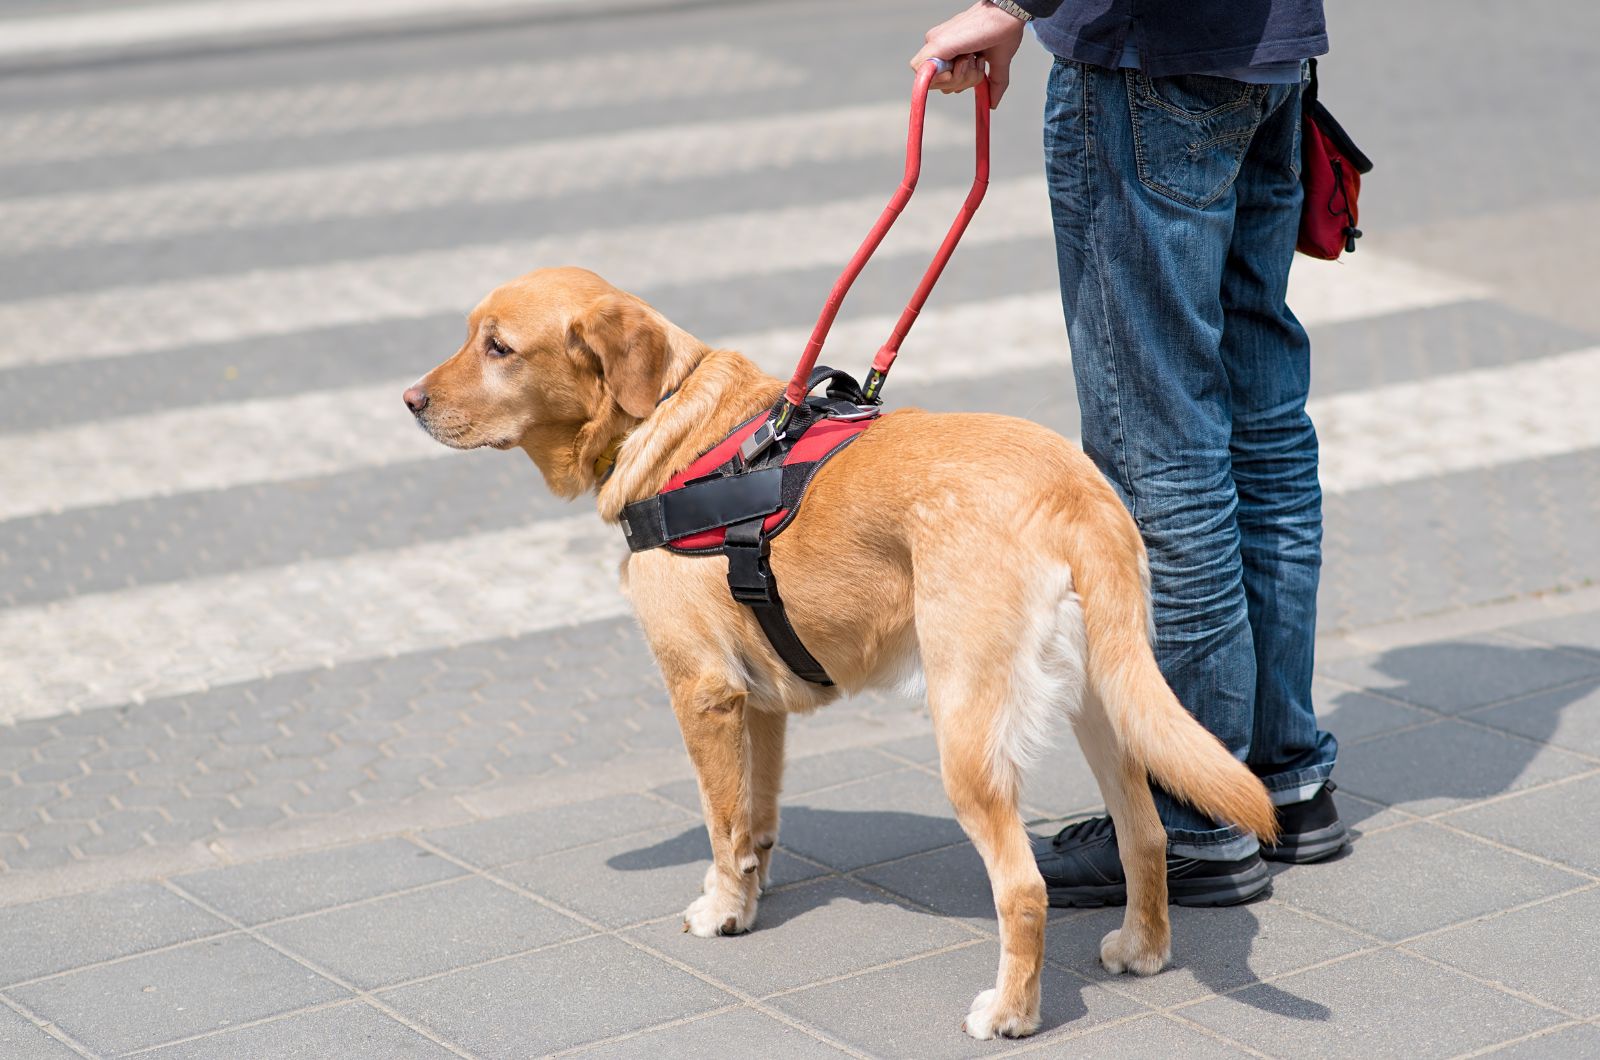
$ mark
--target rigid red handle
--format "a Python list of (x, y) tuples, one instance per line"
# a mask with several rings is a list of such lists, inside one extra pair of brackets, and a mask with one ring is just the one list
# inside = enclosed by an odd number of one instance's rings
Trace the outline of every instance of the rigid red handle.
[[(912, 196), (920, 174), (926, 100), (932, 79), (951, 65), (936, 58), (926, 63), (918, 72), (913, 89), (905, 169), (899, 187), (834, 285), (784, 395), (791, 409), (805, 401), (810, 374), (847, 292)], [(987, 79), (980, 81), (975, 90), (976, 134), (976, 161), (974, 182), (957, 216), (889, 338), (875, 358), (866, 388), (868, 396), (874, 398), (903, 341), (983, 198), (988, 183), (990, 111)], [(780, 419), (787, 422), (788, 409), (780, 411)]]

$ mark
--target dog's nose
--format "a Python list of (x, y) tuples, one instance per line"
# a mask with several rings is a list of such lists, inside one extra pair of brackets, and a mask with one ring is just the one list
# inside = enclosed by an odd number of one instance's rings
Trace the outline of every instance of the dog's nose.
[(403, 395), (403, 399), (408, 408), (416, 415), (422, 413), (427, 406), (429, 401), (428, 393), (420, 386), (414, 386), (407, 389)]

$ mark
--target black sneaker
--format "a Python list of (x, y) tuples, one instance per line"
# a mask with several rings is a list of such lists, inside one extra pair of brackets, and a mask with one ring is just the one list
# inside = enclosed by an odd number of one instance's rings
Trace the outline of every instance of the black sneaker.
[(1337, 786), (1327, 780), (1312, 798), (1278, 807), (1277, 814), (1280, 830), (1279, 841), (1274, 845), (1261, 844), (1260, 857), (1277, 862), (1304, 864), (1325, 860), (1342, 851), (1349, 842), (1347, 830), (1340, 819), (1332, 795)]
[[(1060, 907), (1094, 907), (1127, 904), (1127, 891), (1112, 820), (1107, 816), (1073, 823), (1053, 837), (1033, 837), (1033, 852), (1046, 884), (1050, 905)], [(1226, 906), (1248, 901), (1270, 891), (1271, 880), (1266, 866), (1257, 853), (1226, 862), (1167, 855), (1168, 901), (1183, 906)]]

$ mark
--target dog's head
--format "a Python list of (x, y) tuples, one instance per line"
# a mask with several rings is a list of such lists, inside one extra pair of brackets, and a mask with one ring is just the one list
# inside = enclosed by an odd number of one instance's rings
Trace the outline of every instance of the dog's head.
[(535, 271), (494, 290), (469, 314), (467, 340), (456, 353), (404, 392), (404, 401), (422, 427), (436, 440), (458, 449), (522, 447), (532, 458), (555, 493), (573, 497), (595, 483), (594, 463), (614, 440), (651, 413), (662, 393), (672, 354), (672, 326), (642, 301), (582, 269), (560, 268)]

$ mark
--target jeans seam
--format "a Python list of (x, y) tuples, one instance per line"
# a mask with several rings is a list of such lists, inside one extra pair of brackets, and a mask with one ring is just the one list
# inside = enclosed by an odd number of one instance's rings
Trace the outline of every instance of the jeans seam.
[(1161, 108), (1184, 120), (1195, 123), (1239, 107), (1245, 104), (1251, 95), (1253, 86), (1242, 83), (1241, 91), (1238, 98), (1204, 111), (1191, 112), (1172, 104), (1156, 92), (1151, 78), (1141, 71), (1130, 70), (1139, 95), (1152, 104)]
[[(1118, 455), (1117, 476), (1122, 485), (1131, 515), (1137, 524), (1140, 506), (1133, 485), (1130, 457), (1121, 409), (1119, 347), (1111, 324), (1106, 275), (1100, 244), (1096, 236), (1097, 203), (1094, 156), (1092, 148), (1094, 113), (1093, 80), (1086, 68), (1081, 68), (1080, 82), (1082, 86), (1084, 138), (1083, 168), (1087, 187), (1088, 217), (1087, 236), (1096, 275), (1096, 283), (1101, 299), (1101, 320), (1110, 361), (1110, 403), (1114, 418), (1114, 446)], [(1140, 150), (1136, 139), (1135, 150)]]

